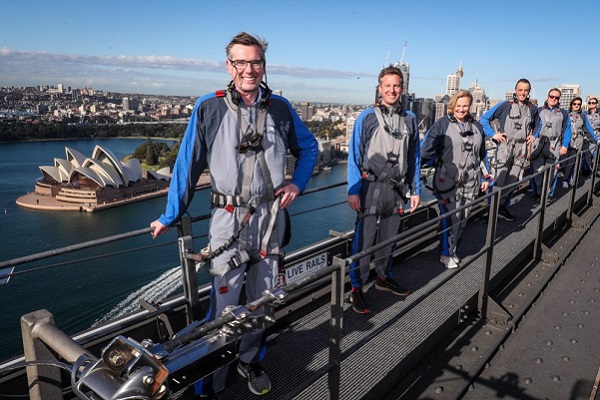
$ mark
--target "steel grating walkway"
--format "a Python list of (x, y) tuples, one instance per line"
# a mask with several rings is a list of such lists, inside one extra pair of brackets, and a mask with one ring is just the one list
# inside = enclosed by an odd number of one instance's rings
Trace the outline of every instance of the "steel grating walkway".
[[(397, 384), (438, 345), (440, 338), (461, 324), (460, 319), (465, 310), (465, 304), (473, 302), (479, 290), (485, 258), (474, 256), (483, 246), (487, 225), (478, 220), (468, 223), (464, 236), (462, 258), (468, 265), (457, 270), (447, 270), (439, 261), (439, 251), (437, 243), (400, 261), (394, 270), (399, 281), (414, 292), (405, 299), (385, 292), (376, 292), (371, 283), (366, 286), (366, 297), (373, 311), (371, 315), (358, 315), (352, 311), (349, 304), (344, 304), (340, 399), (437, 398), (441, 399), (460, 398), (462, 381), (454, 390), (440, 391), (430, 398), (426, 390), (420, 393), (388, 395)], [(269, 351), (264, 367), (274, 385), (272, 391), (260, 398), (269, 399), (327, 399), (327, 376), (322, 370), (328, 361), (330, 310), (327, 304), (269, 338)], [(540, 207), (531, 201), (530, 196), (522, 194), (515, 199), (517, 203), (513, 210), (518, 220), (510, 223), (502, 221), (498, 224), (491, 275), (492, 281), (504, 279), (506, 267), (522, 261), (532, 249), (538, 221), (532, 212)], [(231, 368), (227, 388), (220, 398), (231, 399), (246, 399), (251, 396), (243, 379), (237, 375), (236, 368)], [(505, 397), (509, 393), (497, 391), (504, 382), (498, 381), (496, 386), (476, 384), (472, 399), (500, 398), (531, 399), (539, 397)], [(565, 212), (567, 200), (565, 195), (546, 210), (547, 220), (546, 227), (551, 227)], [(575, 338), (587, 347), (590, 339), (567, 334), (571, 325), (554, 323), (550, 328), (553, 334), (560, 334)], [(517, 391), (519, 378), (524, 383), (529, 376), (532, 385), (551, 386), (534, 375), (519, 371), (513, 385)], [(573, 306), (562, 310), (574, 318), (586, 310), (576, 311)], [(544, 359), (537, 369), (546, 369), (550, 362), (545, 355), (534, 357)], [(587, 309), (590, 320), (597, 312), (589, 303)], [(497, 371), (488, 377), (482, 373), (480, 379), (499, 379)], [(599, 365), (597, 354), (590, 362), (597, 371)], [(566, 296), (580, 302), (585, 294)], [(576, 326), (580, 333), (597, 331)], [(560, 378), (566, 386), (570, 380), (567, 374)], [(188, 398), (191, 394), (189, 390), (176, 398)], [(560, 357), (579, 358), (574, 354), (566, 353)], [(588, 325), (583, 319), (577, 319), (577, 325)], [(514, 379), (513, 375), (506, 376), (501, 372), (502, 379)], [(596, 234), (587, 235), (587, 240), (592, 242)], [(549, 396), (550, 399), (565, 399), (570, 397)], [(507, 366), (516, 363), (513, 359), (506, 361)], [(590, 276), (598, 288), (598, 275), (595, 279)], [(543, 341), (551, 341), (558, 344), (558, 340), (549, 338)], [(560, 377), (562, 373), (556, 372), (551, 378)], [(526, 321), (517, 331), (525, 328)], [(537, 303), (533, 312), (540, 307)], [(567, 365), (574, 363), (562, 361)]]
[(600, 354), (598, 350), (598, 334), (600, 328), (600, 248), (598, 238), (600, 234), (600, 223), (595, 223), (592, 227), (532, 307), (502, 348), (476, 380), (464, 399), (548, 399), (552, 400), (600, 398), (593, 395), (600, 367)]

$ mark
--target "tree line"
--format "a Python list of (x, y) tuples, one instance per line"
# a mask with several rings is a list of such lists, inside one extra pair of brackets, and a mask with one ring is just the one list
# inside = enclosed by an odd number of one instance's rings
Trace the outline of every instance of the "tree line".
[(174, 139), (181, 139), (186, 129), (186, 124), (177, 124), (175, 123), (163, 124), (85, 124), (77, 125), (65, 123), (32, 123), (16, 122), (14, 123), (4, 123), (0, 124), (0, 142), (13, 142), (43, 140), (70, 139), (99, 139), (121, 137), (154, 137)]

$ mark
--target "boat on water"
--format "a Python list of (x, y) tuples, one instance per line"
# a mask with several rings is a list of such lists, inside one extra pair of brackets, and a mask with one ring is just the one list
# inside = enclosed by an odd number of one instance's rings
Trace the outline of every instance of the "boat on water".
[[(384, 295), (372, 296), (373, 315), (366, 317), (355, 314), (344, 300), (347, 287), (346, 270), (353, 260), (376, 251), (378, 245), (356, 256), (349, 253), (353, 232), (331, 230), (329, 237), (287, 254), (279, 285), (255, 303), (232, 308), (220, 318), (204, 325), (201, 321), (208, 302), (209, 286), (197, 286), (194, 256), (198, 251), (193, 228), (207, 216), (190, 217), (177, 226), (183, 293), (158, 303), (140, 302), (140, 309), (70, 337), (53, 321), (52, 310), (40, 310), (22, 316), (21, 323), (25, 355), (0, 363), (0, 396), (28, 396), (33, 399), (75, 398), (90, 399), (192, 399), (191, 383), (236, 358), (236, 342), (254, 323), (268, 326), (270, 351), (264, 366), (275, 386), (264, 398), (314, 399), (323, 398), (346, 399), (567, 398), (577, 390), (595, 399), (594, 382), (600, 364), (585, 331), (596, 331), (598, 316), (591, 300), (597, 299), (598, 268), (582, 268), (583, 279), (597, 283), (560, 295), (566, 302), (585, 304), (583, 311), (562, 310), (544, 331), (544, 355), (530, 361), (544, 370), (514, 374), (515, 360), (492, 377), (487, 372), (506, 351), (499, 352), (526, 324), (536, 307), (561, 269), (568, 271), (570, 256), (582, 257), (577, 252), (599, 233), (597, 158), (590, 179), (576, 176), (573, 188), (560, 191), (556, 202), (534, 202), (525, 190), (529, 177), (509, 187), (498, 189), (472, 203), (474, 218), (467, 226), (460, 270), (446, 270), (439, 262), (437, 242), (442, 217), (433, 202), (426, 202), (417, 211), (404, 217), (400, 234), (394, 238), (396, 273), (414, 292), (405, 299)], [(31, 261), (148, 233), (146, 228), (0, 263), (8, 285), (12, 269)], [(517, 221), (507, 224), (497, 218), (500, 195), (514, 188), (522, 188), (514, 198)], [(233, 376), (222, 398), (247, 399), (246, 382)], [(576, 332), (560, 338), (559, 332), (567, 331), (571, 314)], [(255, 318), (248, 310), (264, 307), (264, 317)], [(328, 191), (327, 187), (305, 192), (304, 197)], [(561, 340), (573, 346), (567, 350), (557, 350)], [(538, 173), (550, 176), (549, 166)], [(593, 261), (597, 250), (586, 251)], [(518, 361), (528, 369), (530, 359)], [(376, 291), (367, 284), (368, 294)], [(553, 372), (558, 367), (569, 372)]]

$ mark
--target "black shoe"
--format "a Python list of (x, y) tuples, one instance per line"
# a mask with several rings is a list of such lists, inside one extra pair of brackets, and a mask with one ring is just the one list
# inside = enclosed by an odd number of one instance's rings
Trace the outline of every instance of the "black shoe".
[(515, 221), (515, 218), (509, 211), (506, 207), (500, 207), (498, 212), (499, 216), (500, 217), (510, 222)]
[(368, 314), (372, 311), (364, 298), (364, 294), (361, 288), (353, 288), (353, 289), (350, 295), (350, 302), (352, 303), (352, 307), (354, 311), (360, 314)]
[(248, 387), (250, 391), (254, 394), (259, 395), (263, 395), (267, 393), (271, 390), (271, 382), (259, 363), (255, 363), (251, 364), (245, 363), (240, 360), (238, 366), (237, 370), (240, 375), (248, 379)]
[(542, 197), (538, 194), (534, 194), (533, 197), (533, 201), (535, 202), (539, 202), (541, 198)]
[(399, 286), (397, 282), (392, 279), (388, 278), (385, 280), (381, 280), (377, 277), (375, 284), (376, 289), (383, 291), (389, 291), (396, 295), (405, 296), (409, 295), (411, 293), (408, 289), (404, 289)]
[(217, 400), (218, 398), (218, 396), (216, 394), (212, 393), (210, 394), (197, 394), (196, 397), (197, 399), (208, 400)]

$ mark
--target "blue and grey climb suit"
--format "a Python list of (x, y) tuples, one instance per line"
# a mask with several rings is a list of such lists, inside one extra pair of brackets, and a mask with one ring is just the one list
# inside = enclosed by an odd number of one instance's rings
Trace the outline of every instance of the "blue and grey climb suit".
[[(212, 215), (209, 232), (211, 250), (218, 249), (237, 232), (250, 204), (256, 209), (237, 241), (229, 248), (211, 261), (212, 287), (206, 322), (218, 318), (226, 306), (239, 304), (242, 285), (245, 277), (248, 303), (261, 297), (261, 292), (274, 286), (278, 275), (279, 247), (282, 243), (285, 227), (284, 211), (276, 207), (271, 211), (274, 201), (273, 191), (284, 184), (287, 149), (298, 159), (291, 182), (303, 191), (312, 174), (318, 155), (318, 146), (314, 137), (301, 121), (286, 99), (275, 95), (250, 107), (232, 102), (232, 96), (223, 91), (201, 97), (196, 104), (182, 142), (171, 180), (166, 211), (158, 220), (167, 227), (178, 221), (186, 211), (194, 195), (196, 183), (205, 168), (209, 168), (212, 187)], [(266, 343), (264, 330), (254, 330), (243, 336), (239, 348), (239, 358), (247, 363), (260, 362), (266, 355)], [(196, 392), (201, 393), (219, 392), (224, 388), (227, 368), (223, 368), (196, 384)], [(251, 146), (240, 146), (249, 133), (262, 131), (262, 136)], [(261, 112), (260, 103), (267, 106)], [(261, 88), (260, 99), (265, 96)]]
[[(411, 112), (396, 108), (391, 108), (384, 106), (376, 106), (364, 110), (356, 120), (351, 140), (347, 167), (348, 195), (359, 195), (362, 209), (358, 213), (352, 247), (352, 254), (365, 250), (377, 243), (387, 240), (398, 234), (401, 218), (405, 204), (411, 195), (420, 195), (420, 179), (419, 140), (416, 116)], [(391, 244), (375, 252), (375, 271), (380, 279), (392, 278), (392, 253), (395, 245)], [(368, 279), (371, 256), (366, 256), (351, 265), (349, 274), (352, 286), (360, 289)]]
[[(426, 134), (421, 144), (421, 157), (423, 165), (434, 166), (433, 187), (441, 213), (445, 214), (455, 210), (476, 198), (479, 193), (483, 179), (489, 179), (488, 172), (487, 154), (485, 146), (485, 137), (482, 126), (476, 121), (471, 119), (464, 123), (459, 122), (450, 114), (437, 120)], [(443, 218), (440, 237), (441, 251), (442, 256), (457, 256), (462, 233), (466, 225), (470, 212), (469, 208)]]
[[(525, 167), (528, 162), (527, 157), (527, 136), (532, 134), (538, 130), (539, 126), (538, 110), (536, 106), (528, 102), (521, 104), (516, 100), (500, 102), (481, 116), (480, 122), (487, 137), (493, 137), (496, 132), (506, 134), (506, 143), (496, 143), (496, 155), (493, 167), (495, 176), (494, 185), (501, 187), (517, 182), (522, 179)], [(503, 206), (508, 207), (511, 201), (513, 190), (506, 195)], [(492, 125), (497, 125), (495, 130)]]
[[(540, 119), (540, 129), (533, 134), (535, 138), (531, 148), (531, 163), (532, 173), (536, 173), (548, 164), (554, 164), (559, 160), (560, 156), (559, 152), (561, 147), (568, 148), (571, 140), (571, 125), (569, 115), (567, 111), (558, 107), (551, 109), (547, 105), (538, 108)], [(558, 175), (558, 171), (559, 165), (557, 164), (552, 170), (549, 181), (549, 196), (553, 198)], [(543, 180), (543, 174), (538, 174), (532, 181), (533, 191), (535, 197), (541, 195), (541, 191)]]
[[(590, 141), (597, 142), (598, 140), (593, 128), (588, 119), (586, 114), (582, 112), (571, 111), (569, 115), (571, 122), (571, 140), (569, 146), (569, 151), (565, 157), (570, 157), (581, 151), (585, 152), (582, 157), (582, 162), (581, 167), (582, 171), (591, 171), (592, 163), (592, 157), (590, 151)], [(570, 160), (564, 167), (564, 179), (571, 187), (573, 184), (573, 178), (575, 166), (575, 160)]]

